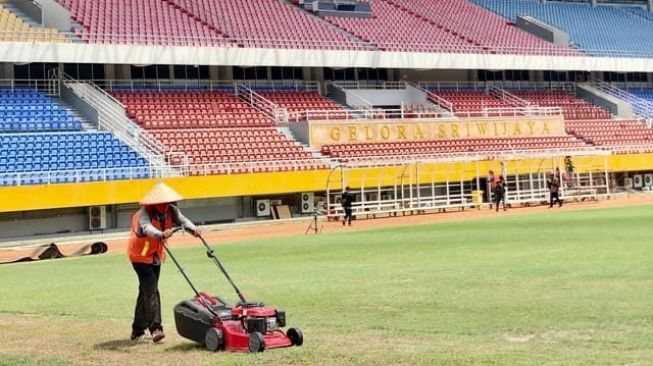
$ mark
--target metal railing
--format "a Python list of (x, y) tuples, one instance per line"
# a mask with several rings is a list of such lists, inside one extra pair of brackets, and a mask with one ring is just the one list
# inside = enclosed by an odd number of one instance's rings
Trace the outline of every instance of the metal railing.
[(300, 92), (304, 91), (321, 93), (320, 82), (316, 81), (300, 80), (235, 80), (234, 84), (242, 84), (253, 90), (262, 90), (275, 92), (278, 91), (293, 91)]
[(529, 149), (495, 150), (483, 150), (460, 152), (427, 153), (411, 154), (392, 154), (374, 155), (355, 157), (335, 157), (343, 166), (352, 167), (383, 166), (391, 166), (399, 164), (426, 163), (448, 163), (456, 161), (465, 162), (471, 161), (502, 160), (548, 158), (558, 156), (604, 156), (614, 154), (609, 150), (589, 146), (584, 148)]
[(411, 82), (407, 82), (407, 84), (420, 91), (425, 93), (428, 101), (434, 104), (453, 115), (453, 103), (433, 93), (426, 88), (422, 88), (419, 84), (415, 84)]
[(289, 122), (318, 121), (335, 121), (339, 122), (343, 120), (377, 120), (400, 119), (414, 120), (425, 119), (438, 119), (451, 118), (451, 113), (444, 111), (435, 109), (431, 110), (426, 109), (422, 110), (412, 110), (405, 108), (393, 109), (367, 108), (365, 109), (355, 109), (351, 110), (347, 109), (337, 110), (308, 110), (289, 113)]
[(136, 79), (101, 79), (92, 81), (108, 91), (150, 91), (165, 92), (178, 91), (191, 92), (195, 91), (214, 92), (225, 92), (236, 93), (238, 89), (239, 85), (244, 85), (251, 89), (256, 90), (263, 89), (267, 91), (300, 91), (321, 92), (320, 82), (316, 81), (292, 80), (237, 80), (229, 81), (198, 79), (144, 79), (140, 80)]
[(617, 154), (632, 154), (649, 153), (653, 152), (653, 142), (649, 144), (618, 145), (604, 146), (597, 146), (597, 148)]
[(494, 81), (462, 82), (448, 82), (426, 81), (421, 81), (417, 84), (419, 88), (431, 91), (478, 91), (485, 92), (489, 86), (493, 86), (511, 90), (540, 90), (563, 91), (574, 92), (576, 87), (575, 83), (571, 82), (543, 82), (521, 81)]
[(281, 107), (257, 93), (251, 89), (245, 84), (239, 84), (237, 90), (237, 94), (240, 98), (251, 106), (267, 115), (274, 120), (276, 124), (287, 124), (289, 120), (289, 117), (287, 109)]
[[(288, 122), (323, 121), (362, 120), (377, 120), (400, 119), (406, 120), (435, 119), (452, 119), (451, 112), (435, 109), (423, 108), (425, 109), (412, 110), (408, 105), (398, 109), (365, 108), (359, 109), (327, 110), (308, 110), (296, 112), (290, 112), (288, 115)], [(551, 116), (558, 116), (563, 114), (562, 108), (558, 107), (542, 107), (534, 105), (523, 107), (505, 107), (487, 108), (477, 111), (465, 111), (455, 112), (455, 117), (478, 118), (496, 117)]]
[(339, 88), (344, 89), (371, 89), (388, 90), (406, 89), (407, 83), (403, 81), (380, 81), (366, 80), (364, 81), (330, 81), (331, 84)]
[(104, 79), (102, 80), (92, 80), (95, 84), (110, 92), (127, 91), (141, 91), (145, 90), (162, 92), (179, 91), (225, 91), (235, 93), (238, 83), (235, 81), (225, 81), (203, 80), (199, 79), (195, 80), (179, 79), (172, 80), (160, 79), (147, 79), (141, 80), (127, 79), (123, 80), (117, 79)]
[(253, 161), (231, 162), (208, 163), (198, 164), (189, 164), (187, 167), (188, 170), (186, 175), (191, 176), (200, 176), (222, 174), (237, 174), (267, 172), (282, 172), (291, 171), (314, 170), (329, 169), (332, 163), (321, 159), (314, 158), (310, 159), (295, 159), (275, 160)]
[(503, 88), (492, 85), (488, 85), (488, 94), (498, 99), (503, 101), (505, 103), (518, 107), (527, 107), (536, 106), (531, 103), (517, 96), (510, 93)]
[(151, 179), (174, 176), (195, 176), (225, 174), (237, 174), (267, 172), (279, 172), (329, 169), (333, 163), (327, 159), (312, 158), (304, 159), (289, 159), (231, 162), (208, 163), (200, 164), (189, 164), (186, 156), (184, 155), (185, 160), (180, 160), (176, 163), (170, 163), (174, 166), (177, 165), (181, 169), (173, 171), (164, 167), (150, 165), (146, 166), (110, 168), (94, 168), (8, 173), (0, 173), (0, 187), (5, 186), (68, 183), (96, 182), (118, 180)]
[(160, 169), (166, 169), (165, 158), (166, 149), (162, 143), (155, 138), (148, 132), (142, 129), (127, 117), (124, 106), (112, 96), (92, 82), (88, 81), (78, 81), (66, 75), (64, 77), (64, 87), (67, 87), (81, 98), (93, 106), (98, 112), (98, 120), (99, 128), (111, 132), (120, 140), (149, 161), (151, 165)]
[(36, 171), (11, 173), (0, 173), (0, 187), (5, 186), (70, 183), (99, 182), (103, 181), (160, 178), (165, 176), (162, 169), (152, 166), (140, 166), (136, 167), (100, 168), (73, 169), (65, 170)]
[(56, 97), (60, 97), (60, 81), (57, 79), (0, 79), (0, 89), (5, 89), (13, 91), (22, 90), (30, 90), (39, 91), (49, 96)]
[(591, 87), (610, 95), (628, 102), (634, 107), (634, 111), (635, 113), (644, 117), (653, 117), (653, 102), (646, 100), (610, 84), (596, 80), (591, 80), (589, 84)]
[(525, 106), (527, 107), (485, 107), (478, 111), (459, 111), (454, 113), (458, 117), (466, 117), (470, 118), (475, 117), (508, 117), (531, 116), (557, 116), (563, 114), (563, 108), (557, 107)]
[(326, 81), (326, 89), (328, 93), (332, 93), (334, 89), (338, 94), (345, 96), (347, 105), (351, 107), (355, 110), (374, 110), (374, 105), (369, 101), (357, 95), (347, 91), (347, 89), (359, 89), (361, 84), (357, 81), (346, 82)]

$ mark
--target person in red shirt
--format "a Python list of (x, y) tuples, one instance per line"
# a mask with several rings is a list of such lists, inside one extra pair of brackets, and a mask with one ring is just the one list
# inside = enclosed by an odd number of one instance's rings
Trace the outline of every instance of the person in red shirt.
[(161, 314), (160, 295), (158, 289), (158, 282), (161, 265), (165, 259), (165, 254), (163, 242), (172, 235), (172, 231), (175, 224), (183, 226), (197, 237), (201, 234), (199, 229), (181, 213), (174, 203), (184, 198), (164, 183), (158, 183), (139, 203), (142, 207), (133, 214), (128, 249), (128, 255), (139, 280), (139, 290), (132, 327), (131, 340), (141, 339), (145, 334), (145, 330), (149, 330), (155, 343), (160, 342), (165, 336), (161, 322)]

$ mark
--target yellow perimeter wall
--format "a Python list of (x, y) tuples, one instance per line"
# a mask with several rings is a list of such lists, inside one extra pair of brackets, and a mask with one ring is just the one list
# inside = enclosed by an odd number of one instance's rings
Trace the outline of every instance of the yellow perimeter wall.
[[(0, 188), (0, 212), (6, 212), (100, 205), (135, 203), (158, 181), (152, 180), (125, 181), (8, 187)], [(188, 199), (197, 199), (242, 196), (266, 196), (299, 192), (325, 191), (329, 170), (315, 171), (265, 173), (172, 178), (163, 180)], [(462, 173), (464, 181), (474, 179), (478, 175), (485, 176), (490, 168), (500, 173), (500, 162), (485, 161), (477, 163), (452, 163), (420, 164), (419, 183), (428, 183), (432, 181), (459, 180)], [(351, 186), (355, 188), (363, 184), (367, 187), (392, 186), (400, 181), (397, 177), (404, 176), (404, 182), (408, 183), (409, 169), (415, 174), (415, 168), (395, 167), (351, 170), (346, 173)], [(607, 158), (610, 172), (653, 171), (653, 154), (614, 155)], [(507, 163), (508, 174), (548, 171), (552, 170), (551, 159), (533, 159)], [(578, 171), (588, 170), (590, 165), (596, 170), (603, 170), (603, 157), (587, 158), (578, 157), (573, 159)], [(330, 187), (331, 190), (341, 189), (339, 172), (332, 176)]]

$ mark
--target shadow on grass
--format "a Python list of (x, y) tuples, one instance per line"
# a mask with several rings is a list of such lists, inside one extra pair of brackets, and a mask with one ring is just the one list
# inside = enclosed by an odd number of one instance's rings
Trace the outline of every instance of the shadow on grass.
[(204, 350), (204, 346), (200, 344), (196, 343), (183, 343), (171, 347), (167, 347), (165, 350), (167, 352), (188, 352), (200, 350)]
[[(92, 348), (107, 351), (124, 351), (145, 345), (150, 345), (151, 341), (144, 340), (134, 341), (127, 339), (119, 339), (95, 344)], [(201, 344), (193, 343), (184, 343), (164, 348), (166, 352), (189, 352), (199, 350), (204, 350), (204, 348)], [(164, 341), (161, 345), (165, 345)]]
[(119, 339), (117, 340), (113, 340), (96, 344), (92, 348), (97, 349), (112, 351), (119, 351), (135, 347), (143, 344), (145, 341), (134, 341), (127, 339)]

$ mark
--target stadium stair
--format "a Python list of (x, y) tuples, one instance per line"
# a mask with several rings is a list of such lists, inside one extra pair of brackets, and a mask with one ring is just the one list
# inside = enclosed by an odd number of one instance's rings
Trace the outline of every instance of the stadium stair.
[(146, 158), (149, 164), (154, 167), (161, 176), (176, 176), (180, 174), (178, 170), (171, 166), (167, 163), (164, 154), (164, 148), (162, 144), (127, 117), (124, 107), (120, 104), (108, 94), (98, 87), (90, 82), (82, 82), (66, 77), (63, 87), (69, 88), (74, 93), (98, 112), (100, 128), (113, 132), (117, 136), (129, 147)]
[(6, 1), (7, 2), (0, 2), (0, 5), (15, 15), (25, 23), (33, 28), (39, 28), (43, 26), (35, 21), (36, 20), (26, 14), (10, 2)]
[(1, 41), (19, 41), (42, 42), (65, 42), (66, 38), (54, 28), (44, 28), (15, 7), (9, 1), (0, 1), (0, 35)]
[(71, 0), (56, 0), (70, 10), (72, 19), (82, 25), (83, 29), (74, 31), (85, 41), (94, 43), (113, 44), (182, 45), (202, 46), (223, 45), (228, 43), (223, 36), (206, 25), (196, 21), (188, 12), (178, 6), (174, 6), (168, 2), (156, 0), (143, 0), (137, 1), (123, 0), (101, 1)]
[(3, 128), (0, 134), (0, 186), (65, 183), (123, 179), (142, 179), (151, 177), (147, 161), (135, 151), (131, 149), (110, 133), (105, 131), (84, 131), (81, 122), (70, 114), (63, 103), (34, 89), (1, 89), (0, 94), (1, 124)]
[(278, 131), (273, 120), (256, 108), (232, 94), (221, 92), (152, 92), (114, 92), (115, 97), (126, 106), (128, 115), (132, 117), (165, 146), (166, 152), (182, 151), (187, 155), (190, 175), (246, 173), (269, 171), (281, 171), (315, 169), (325, 169), (330, 166), (302, 145)]
[(358, 43), (363, 47), (371, 51), (378, 51), (379, 49), (373, 45), (361, 39), (355, 35), (344, 30), (338, 27), (318, 16), (314, 15), (307, 10), (303, 8), (300, 4), (295, 5), (287, 1), (283, 2), (288, 6), (299, 7), (303, 11), (307, 13), (317, 21), (324, 25), (324, 26), (333, 30), (334, 32), (339, 33), (357, 43)]
[[(279, 0), (259, 0), (255, 2), (248, 0), (225, 0), (221, 1), (205, 0), (165, 0), (173, 3), (200, 22), (217, 29), (233, 42), (237, 42), (239, 47), (257, 47), (301, 49), (306, 48), (366, 50), (366, 48), (352, 38), (334, 30), (299, 8), (286, 4)], [(279, 41), (286, 41), (282, 45)]]
[(625, 90), (611, 84), (595, 80), (594, 80), (588, 85), (602, 92), (629, 103), (632, 107), (634, 113), (644, 119), (649, 119), (653, 118), (653, 98), (646, 98), (647, 94), (645, 90), (640, 91), (632, 90)]

